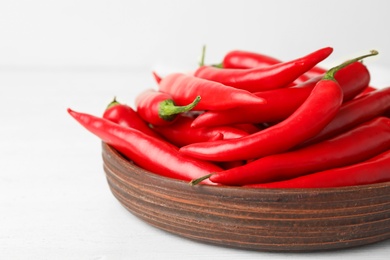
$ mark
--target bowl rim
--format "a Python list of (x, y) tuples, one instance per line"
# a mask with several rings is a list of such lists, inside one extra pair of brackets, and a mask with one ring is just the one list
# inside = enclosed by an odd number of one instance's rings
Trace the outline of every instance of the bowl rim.
[(123, 166), (131, 170), (135, 169), (139, 171), (143, 171), (147, 176), (152, 178), (174, 183), (178, 185), (184, 185), (193, 188), (200, 187), (212, 191), (216, 191), (220, 190), (227, 191), (229, 190), (240, 191), (260, 192), (286, 194), (305, 193), (325, 194), (330, 193), (334, 194), (335, 192), (340, 193), (347, 193), (352, 192), (359, 191), (386, 188), (390, 188), (390, 181), (370, 184), (337, 187), (315, 188), (268, 188), (246, 187), (241, 186), (221, 185), (215, 185), (199, 184), (191, 186), (188, 181), (172, 178), (155, 173), (147, 170), (137, 165), (120, 154), (115, 148), (108, 144), (102, 141), (102, 146), (103, 152), (110, 153)]

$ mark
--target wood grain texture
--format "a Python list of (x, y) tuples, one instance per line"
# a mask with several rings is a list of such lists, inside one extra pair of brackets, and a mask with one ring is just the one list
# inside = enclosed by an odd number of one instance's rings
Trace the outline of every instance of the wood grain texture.
[(230, 247), (266, 251), (311, 251), (341, 249), (369, 244), (390, 238), (390, 182), (352, 187), (317, 189), (258, 189), (237, 187), (197, 185), (192, 187), (186, 182), (160, 176), (142, 169), (125, 159), (111, 147), (102, 143), (104, 168), (111, 192), (126, 209), (149, 224), (177, 235), (201, 242)]

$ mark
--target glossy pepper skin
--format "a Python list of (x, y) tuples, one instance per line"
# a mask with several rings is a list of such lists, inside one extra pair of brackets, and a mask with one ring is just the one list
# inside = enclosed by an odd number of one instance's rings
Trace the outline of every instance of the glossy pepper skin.
[(250, 69), (222, 69), (210, 66), (200, 66), (195, 72), (193, 76), (221, 83), (228, 86), (246, 90), (250, 92), (255, 92), (286, 87), (293, 82), (299, 77), (312, 68), (321, 61), (328, 57), (332, 53), (333, 49), (330, 47), (326, 47), (300, 58), (266, 67), (258, 67)]
[(248, 104), (252, 104), (261, 105), (267, 102), (266, 101), (247, 91), (227, 86), (220, 83), (203, 79), (180, 73), (173, 73), (163, 78), (162, 78), (159, 84), (159, 91), (166, 93), (172, 96), (173, 99), (177, 105), (185, 105), (192, 102), (197, 96), (201, 96), (202, 100), (197, 105), (196, 110), (222, 110), (237, 107)]
[(225, 68), (248, 69), (256, 67), (266, 67), (274, 65), (283, 62), (278, 59), (265, 54), (247, 51), (239, 50), (232, 50), (227, 53), (224, 57), (221, 63), (215, 67)]
[(320, 132), (323, 127), (331, 121), (341, 105), (342, 97), (342, 92), (338, 84), (328, 81), (321, 81), (321, 83), (316, 85), (312, 92), (305, 102), (289, 117), (285, 120), (268, 128), (248, 136), (238, 139), (227, 140), (204, 143), (197, 143), (185, 146), (180, 149), (181, 153), (197, 158), (213, 161), (229, 161), (253, 159), (271, 154), (285, 151), (310, 138)]
[(245, 123), (252, 123), (277, 122), (284, 120), (294, 112), (307, 98), (309, 96), (315, 85), (319, 80), (315, 79), (308, 82), (303, 86), (303, 84), (299, 87), (294, 87), (284, 88), (254, 93), (254, 94), (267, 100), (267, 103), (261, 106), (255, 105), (248, 105), (242, 106), (232, 109), (216, 111), (207, 111), (197, 117), (193, 122), (192, 127), (206, 127), (227, 125)]
[[(192, 127), (198, 127), (222, 125), (226, 125), (240, 123), (251, 123), (278, 122), (284, 120), (294, 112), (305, 100), (310, 94), (315, 85), (323, 76), (318, 76), (293, 87), (272, 90), (254, 93), (254, 94), (268, 101), (263, 106), (249, 105), (243, 106), (233, 109), (218, 111), (207, 111), (196, 118), (193, 123)], [(347, 102), (366, 89), (370, 81), (370, 74), (367, 68), (360, 62), (355, 62), (338, 71), (335, 75), (335, 79), (339, 84), (343, 92), (343, 102)]]
[(192, 110), (200, 102), (201, 98), (200, 96), (196, 96), (194, 100), (190, 103), (186, 105), (182, 106), (176, 106), (175, 102), (172, 96), (166, 93), (161, 92), (153, 89), (147, 89), (141, 93), (137, 96), (135, 101), (137, 112), (143, 120), (151, 124), (161, 126), (166, 125), (170, 125), (176, 118), (178, 114), (186, 112)]
[(243, 185), (272, 182), (293, 178), (315, 172), (333, 168), (346, 166), (366, 160), (390, 149), (390, 119), (385, 117), (379, 117), (331, 139), (300, 149), (278, 154), (263, 157), (240, 167), (235, 168), (212, 175), (209, 179), (216, 183), (227, 185)]
[[(229, 51), (225, 56), (223, 60), (220, 64), (212, 65), (213, 67), (229, 69), (248, 69), (266, 67), (274, 65), (283, 62), (268, 55), (248, 51), (238, 50)], [(298, 84), (308, 80), (308, 79), (312, 77), (305, 75), (300, 75), (294, 82), (294, 84)], [(204, 46), (203, 51), (202, 59), (199, 66), (204, 66), (204, 60), (205, 48)], [(325, 72), (324, 70), (322, 74)]]
[[(282, 62), (282, 61), (274, 57), (262, 53), (240, 50), (232, 50), (227, 53), (224, 57), (222, 62), (213, 67), (225, 68), (244, 69), (249, 69), (257, 67), (266, 67), (274, 65)], [(326, 71), (326, 69), (316, 66), (315, 66), (306, 73), (309, 74), (309, 78), (324, 74)]]
[(305, 146), (325, 140), (350, 129), (361, 123), (382, 115), (387, 111), (390, 111), (390, 87), (372, 91), (365, 94), (342, 105), (339, 111), (331, 122), (315, 136), (305, 141), (300, 147)]
[[(136, 164), (145, 169), (160, 175), (173, 178), (187, 181), (197, 176), (203, 175), (210, 171), (220, 171), (221, 168), (213, 164), (203, 161), (187, 157), (179, 153), (177, 147), (169, 143), (153, 137), (132, 128), (125, 127), (110, 121), (106, 119), (83, 113), (78, 112), (68, 109), (68, 113), (86, 129), (98, 137), (104, 142), (112, 146), (125, 156)], [(206, 180), (205, 184), (213, 184)]]
[(372, 86), (369, 86), (365, 89), (360, 93), (359, 92), (359, 96), (363, 95), (370, 92), (377, 90), (376, 88)]
[[(220, 64), (214, 65), (215, 67), (224, 68), (243, 69), (247, 69), (265, 67), (271, 66), (282, 62), (282, 61), (274, 57), (260, 53), (253, 52), (241, 50), (232, 50), (226, 54), (223, 60)], [(314, 77), (323, 75), (327, 70), (318, 66), (315, 66), (304, 74), (299, 77), (296, 82), (298, 83), (303, 82), (309, 79)]]
[[(193, 143), (202, 142), (206, 142), (212, 140), (218, 140), (240, 138), (249, 134), (242, 130), (229, 126), (212, 127), (208, 127), (192, 128), (191, 125), (194, 119), (184, 116), (179, 116), (176, 121), (172, 124), (168, 126), (153, 126), (153, 129), (167, 140), (172, 143), (179, 147)], [(220, 133), (222, 136), (218, 137)]]
[(329, 188), (362, 185), (380, 183), (390, 181), (390, 149), (366, 161), (343, 167), (331, 169), (306, 175), (291, 179), (282, 181), (248, 185), (245, 187), (258, 188), (281, 188), (285, 189), (288, 188)]
[(371, 75), (367, 67), (361, 62), (353, 62), (353, 63), (344, 68), (340, 70), (335, 74), (335, 78), (341, 87), (343, 91), (343, 103), (344, 103), (353, 99), (365, 90), (369, 86), (371, 79)]
[(132, 107), (128, 106), (129, 105), (121, 104), (115, 100), (110, 103), (106, 109), (103, 114), (103, 118), (104, 118), (110, 121), (118, 124), (125, 127), (133, 128), (156, 138), (162, 138), (149, 127), (148, 123), (145, 122)]
[(229, 161), (254, 159), (272, 154), (284, 152), (312, 137), (319, 133), (334, 117), (340, 108), (343, 98), (343, 94), (340, 86), (334, 78), (334, 74), (342, 68), (354, 62), (369, 56), (376, 55), (377, 51), (372, 51), (370, 54), (362, 56), (346, 62), (329, 70), (321, 80), (316, 85), (309, 96), (301, 106), (291, 115), (283, 121), (264, 130), (239, 139), (225, 140), (212, 142), (191, 144), (180, 148), (180, 152), (186, 155), (205, 160), (214, 161)]

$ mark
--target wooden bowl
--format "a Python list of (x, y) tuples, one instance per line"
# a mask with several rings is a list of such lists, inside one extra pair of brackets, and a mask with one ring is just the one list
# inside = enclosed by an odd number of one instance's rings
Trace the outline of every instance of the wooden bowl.
[(368, 185), (338, 188), (308, 189), (260, 189), (237, 187), (199, 185), (191, 186), (186, 182), (157, 175), (136, 166), (121, 156), (115, 149), (103, 143), (103, 154), (104, 168), (109, 186), (113, 194), (125, 208), (138, 217), (153, 226), (180, 236), (206, 243), (238, 248), (266, 251), (309, 251), (339, 249), (365, 245), (390, 238), (390, 182)]

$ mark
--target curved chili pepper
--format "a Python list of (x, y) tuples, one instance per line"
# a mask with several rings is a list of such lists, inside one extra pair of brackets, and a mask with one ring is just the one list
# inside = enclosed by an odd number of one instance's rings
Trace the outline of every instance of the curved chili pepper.
[[(222, 63), (212, 66), (220, 68), (247, 69), (251, 69), (257, 67), (266, 67), (274, 65), (282, 62), (282, 61), (274, 57), (260, 53), (241, 50), (232, 50), (227, 53), (224, 57)], [(309, 78), (317, 76), (322, 75), (326, 72), (326, 69), (316, 66), (315, 66), (306, 73), (310, 75)], [(202, 62), (201, 65), (205, 65)]]
[(390, 150), (389, 150), (366, 161), (347, 166), (314, 173), (287, 180), (277, 182), (257, 184), (247, 185), (247, 187), (258, 188), (327, 188), (351, 186), (380, 183), (390, 181)]
[(196, 96), (201, 96), (202, 100), (197, 105), (197, 110), (222, 110), (237, 107), (248, 104), (262, 105), (267, 102), (265, 100), (247, 91), (227, 86), (220, 83), (207, 80), (180, 73), (173, 73), (161, 79), (159, 86), (159, 90), (172, 96), (173, 99), (177, 105), (184, 105), (193, 101)]
[[(270, 56), (264, 54), (240, 50), (235, 50), (228, 52), (225, 56), (223, 60), (220, 64), (213, 65), (211, 66), (219, 68), (236, 69), (250, 69), (255, 68), (268, 67), (276, 64), (283, 63), (280, 60)], [(294, 84), (298, 84), (303, 82), (311, 78), (311, 76), (301, 75), (294, 81)], [(204, 66), (205, 47), (203, 47), (202, 58), (199, 66)], [(324, 70), (322, 74), (324, 74)]]
[[(97, 136), (104, 142), (112, 146), (125, 156), (136, 164), (145, 169), (154, 173), (164, 176), (187, 181), (197, 176), (201, 176), (211, 171), (221, 171), (221, 168), (211, 163), (184, 156), (178, 152), (178, 148), (171, 144), (150, 136), (132, 128), (125, 127), (102, 118), (83, 113), (76, 112), (68, 108), (68, 113), (83, 126), (89, 131)], [(205, 184), (213, 184), (209, 181), (206, 181)]]
[[(254, 52), (239, 50), (232, 50), (226, 54), (221, 63), (213, 66), (219, 68), (248, 69), (264, 67), (268, 67), (283, 62), (278, 59), (262, 53), (258, 53)], [(297, 79), (296, 83), (302, 82), (311, 78), (318, 76), (322, 76), (327, 70), (318, 66), (315, 66), (312, 68), (303, 75), (302, 75)]]
[(248, 136), (237, 139), (225, 140), (203, 143), (197, 143), (185, 146), (180, 148), (180, 152), (189, 156), (206, 160), (215, 161), (228, 161), (252, 159), (268, 155), (286, 151), (312, 137), (319, 133), (334, 117), (338, 111), (342, 103), (343, 94), (339, 85), (334, 79), (334, 75), (337, 71), (351, 63), (369, 56), (376, 55), (376, 50), (371, 53), (346, 62), (329, 70), (323, 78), (315, 86), (310, 95), (300, 107), (291, 115), (283, 121), (266, 129)]
[(390, 119), (385, 117), (380, 117), (363, 124), (349, 131), (330, 139), (304, 148), (283, 153), (266, 156), (239, 167), (213, 174), (210, 178), (211, 181), (226, 185), (242, 185), (271, 182), (294, 178), (300, 176), (315, 172), (353, 164), (366, 160), (383, 152), (390, 149)]
[(218, 133), (222, 134), (222, 138), (218, 138), (217, 140), (230, 139), (238, 138), (249, 135), (248, 133), (242, 130), (232, 127), (228, 126), (212, 127), (208, 127), (194, 128), (190, 126), (194, 119), (184, 116), (180, 116), (174, 123), (168, 126), (153, 126), (153, 129), (167, 140), (172, 143), (179, 147), (190, 144), (200, 142), (205, 142), (213, 140)]
[(114, 99), (108, 106), (103, 115), (103, 119), (104, 118), (120, 125), (127, 127), (133, 128), (156, 138), (162, 138), (158, 134), (151, 129), (148, 125), (137, 113), (133, 108), (127, 105), (119, 103)]
[(332, 137), (354, 127), (359, 124), (381, 115), (390, 110), (390, 87), (388, 87), (383, 89), (372, 91), (358, 98), (352, 100), (342, 105), (339, 111), (330, 123), (322, 129), (320, 133), (301, 144), (300, 147), (306, 146)]
[(200, 96), (195, 97), (195, 98), (191, 103), (184, 106), (176, 106), (172, 96), (166, 93), (165, 93), (151, 89), (148, 89), (143, 92), (137, 96), (135, 101), (138, 115), (146, 121), (154, 125), (169, 125), (174, 121), (178, 114), (186, 112), (191, 110), (200, 102), (201, 98)]
[[(222, 125), (227, 125), (239, 123), (251, 123), (278, 122), (285, 119), (295, 111), (305, 100), (310, 94), (315, 85), (322, 77), (317, 76), (304, 83), (291, 87), (253, 93), (267, 101), (267, 103), (261, 106), (249, 105), (238, 107), (234, 109), (215, 111), (207, 111), (195, 119), (192, 126), (195, 127), (200, 127)], [(360, 62), (355, 62), (339, 70), (335, 75), (335, 79), (339, 84), (343, 92), (343, 102), (347, 102), (366, 89), (369, 84), (371, 78), (368, 69)]]
[(255, 92), (286, 87), (300, 76), (312, 68), (321, 61), (328, 57), (332, 53), (333, 49), (330, 47), (326, 47), (300, 58), (286, 62), (276, 64), (268, 67), (264, 67), (248, 69), (222, 69), (210, 66), (202, 66), (195, 71), (194, 76), (205, 79), (221, 83), (228, 86), (246, 90), (250, 92)]

